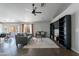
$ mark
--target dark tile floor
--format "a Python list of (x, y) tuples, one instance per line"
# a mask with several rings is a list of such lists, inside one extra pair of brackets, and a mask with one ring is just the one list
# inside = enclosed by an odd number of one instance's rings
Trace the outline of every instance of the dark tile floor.
[(76, 53), (76, 52), (62, 48), (30, 48), (24, 49), (21, 47), (17, 48), (16, 45), (15, 39), (13, 38), (11, 38), (7, 40), (4, 40), (4, 43), (0, 43), (0, 56), (79, 56), (79, 54)]

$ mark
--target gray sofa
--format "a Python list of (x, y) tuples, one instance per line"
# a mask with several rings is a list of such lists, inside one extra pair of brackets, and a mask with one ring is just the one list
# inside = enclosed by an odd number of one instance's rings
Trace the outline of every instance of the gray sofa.
[(16, 35), (15, 34), (16, 41), (16, 45), (18, 48), (18, 44), (25, 45), (27, 45), (32, 38), (32, 34), (20, 33)]

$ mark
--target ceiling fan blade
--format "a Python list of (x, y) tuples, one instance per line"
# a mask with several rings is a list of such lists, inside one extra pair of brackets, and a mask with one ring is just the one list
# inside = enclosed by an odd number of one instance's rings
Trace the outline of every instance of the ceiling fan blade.
[(43, 13), (41, 12), (36, 12), (37, 6), (36, 8), (34, 2), (32, 5), (33, 8), (32, 13), (33, 14), (36, 16), (36, 13)]
[(37, 13), (43, 13), (41, 12), (34, 12)]

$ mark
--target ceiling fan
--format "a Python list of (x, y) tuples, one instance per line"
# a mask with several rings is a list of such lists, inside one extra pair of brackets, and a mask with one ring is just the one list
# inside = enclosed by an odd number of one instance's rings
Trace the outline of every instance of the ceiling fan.
[(36, 11), (37, 7), (36, 8), (34, 2), (32, 5), (33, 8), (32, 13), (33, 14), (36, 16), (36, 14), (41, 14), (43, 12)]

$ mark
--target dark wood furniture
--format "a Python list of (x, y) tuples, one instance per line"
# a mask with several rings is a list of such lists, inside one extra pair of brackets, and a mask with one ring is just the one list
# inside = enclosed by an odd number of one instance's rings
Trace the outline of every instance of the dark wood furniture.
[[(54, 38), (55, 37), (54, 34), (56, 34), (54, 33), (55, 28), (58, 28), (59, 29), (59, 36), (57, 37), (57, 41), (59, 42), (59, 44), (68, 49), (71, 49), (71, 15), (67, 15), (59, 19), (58, 21), (55, 22), (50, 24), (50, 38), (54, 40)], [(51, 36), (54, 36), (53, 38)], [(58, 23), (55, 23), (58, 22)]]
[(50, 25), (50, 38), (53, 39), (54, 39), (54, 24), (52, 22)]
[(36, 33), (36, 37), (46, 37), (46, 32), (44, 31), (37, 31)]
[(66, 47), (68, 49), (72, 48), (71, 47), (71, 16), (69, 15), (67, 15), (65, 16), (60, 19), (59, 20), (59, 43)]
[[(55, 30), (59, 30), (59, 21), (57, 21), (55, 22), (50, 24), (50, 37), (53, 41), (56, 36), (55, 33)], [(59, 34), (58, 33), (58, 35), (59, 35)]]

